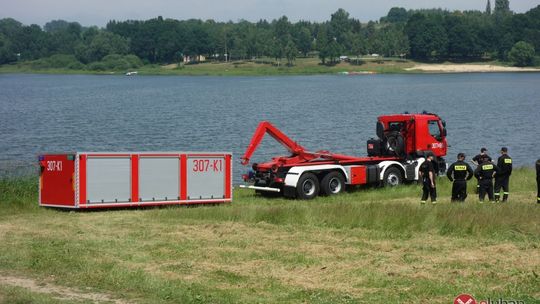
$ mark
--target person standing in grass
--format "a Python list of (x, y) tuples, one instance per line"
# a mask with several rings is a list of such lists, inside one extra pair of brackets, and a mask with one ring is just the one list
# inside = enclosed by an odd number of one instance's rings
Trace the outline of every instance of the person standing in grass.
[(447, 176), (450, 181), (453, 182), (452, 189), (451, 202), (464, 202), (467, 196), (467, 181), (473, 177), (473, 171), (470, 165), (465, 162), (465, 153), (458, 153), (457, 157), (457, 161), (452, 164), (449, 168), (447, 172)]
[(428, 154), (425, 161), (422, 164), (419, 169), (419, 174), (423, 184), (423, 192), (421, 200), (421, 204), (425, 204), (428, 198), (430, 196), (432, 204), (436, 204), (436, 198), (437, 196), (435, 179), (436, 175), (433, 163), (433, 154)]
[[(480, 150), (480, 154), (478, 154), (472, 158), (472, 163), (477, 167), (482, 164), (483, 161), (486, 160), (490, 162), (492, 162), (492, 158), (487, 154), (488, 152), (487, 148), (483, 147)], [(477, 185), (476, 192), (478, 195), (480, 187), (480, 182), (477, 178)]]
[(503, 191), (503, 197), (502, 202), (506, 202), (508, 198), (509, 194), (509, 182), (510, 176), (512, 172), (512, 158), (508, 154), (508, 150), (506, 147), (502, 147), (500, 151), (501, 155), (498, 159), (497, 166), (500, 170), (497, 174), (495, 180), (495, 201), (499, 202), (501, 187)]
[(537, 190), (537, 203), (539, 203), (540, 205), (540, 160), (539, 158), (536, 162), (536, 172)]
[(491, 162), (486, 158), (484, 158), (481, 164), (476, 168), (475, 175), (479, 181), (480, 188), (479, 189), (479, 197), (480, 203), (483, 203), (486, 193), (490, 201), (494, 202), (493, 187), (493, 179), (495, 175), (499, 172), (499, 168)]

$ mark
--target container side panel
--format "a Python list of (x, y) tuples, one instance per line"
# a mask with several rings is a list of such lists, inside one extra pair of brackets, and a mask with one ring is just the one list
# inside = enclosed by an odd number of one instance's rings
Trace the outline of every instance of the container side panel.
[(139, 196), (141, 201), (159, 201), (178, 200), (179, 196), (180, 174), (179, 169), (180, 167), (179, 162), (180, 160), (178, 156), (172, 157), (147, 157), (141, 156), (139, 160)]
[(89, 156), (87, 159), (87, 201), (90, 203), (115, 202), (129, 202), (131, 193), (131, 161), (129, 157), (95, 157)]
[(40, 196), (41, 200), (39, 204), (69, 206), (74, 206), (75, 204), (74, 198), (75, 194), (74, 189), (74, 178), (75, 160), (74, 155), (46, 155), (40, 158)]
[(138, 202), (139, 200), (139, 156), (137, 155), (132, 155), (131, 158), (131, 201), (134, 202)]
[(87, 200), (86, 198), (87, 196), (87, 181), (86, 177), (87, 177), (86, 169), (87, 159), (87, 155), (80, 155), (79, 162), (79, 173), (78, 171), (79, 177), (79, 206), (83, 204), (86, 204)]
[(225, 198), (225, 170), (226, 162), (224, 156), (216, 157), (188, 156), (187, 161), (187, 192), (188, 200), (204, 199), (221, 198)]
[(232, 196), (232, 192), (231, 194), (232, 188), (232, 178), (231, 174), (232, 172), (231, 155), (226, 155), (225, 158), (226, 163), (225, 170), (225, 198), (231, 198)]
[(183, 154), (182, 154), (180, 158), (180, 172), (181, 176), (180, 179), (180, 199), (183, 200), (187, 200), (187, 155)]

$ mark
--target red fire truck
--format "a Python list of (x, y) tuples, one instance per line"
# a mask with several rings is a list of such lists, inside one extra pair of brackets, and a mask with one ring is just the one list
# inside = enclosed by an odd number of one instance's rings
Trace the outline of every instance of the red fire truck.
[(305, 199), (311, 199), (319, 195), (336, 195), (348, 186), (373, 184), (377, 185), (396, 186), (406, 182), (418, 181), (419, 175), (419, 167), (425, 160), (426, 155), (433, 154), (436, 160), (435, 167), (442, 174), (446, 169), (445, 157), (447, 152), (446, 123), (438, 115), (424, 112), (420, 114), (400, 114), (378, 116), (376, 127), (377, 138), (367, 140), (367, 157), (351, 156), (324, 151), (310, 152), (287, 136), (272, 124), (264, 121), (259, 124), (241, 160), (242, 165), (248, 165), (251, 157), (264, 137), (267, 133), (287, 149), (291, 155), (273, 157), (269, 162), (253, 164), (250, 172), (242, 177), (248, 184), (240, 187), (253, 189), (262, 194), (281, 194), (286, 197)]

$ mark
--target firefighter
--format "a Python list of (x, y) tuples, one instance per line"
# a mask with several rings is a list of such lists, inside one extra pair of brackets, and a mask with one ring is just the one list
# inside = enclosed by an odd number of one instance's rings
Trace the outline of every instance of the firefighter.
[(458, 153), (457, 157), (457, 161), (452, 164), (449, 168), (447, 172), (447, 176), (450, 181), (453, 182), (452, 191), (451, 202), (464, 202), (467, 196), (467, 181), (471, 179), (474, 174), (472, 169), (470, 165), (465, 162), (465, 153)]
[(479, 199), (481, 203), (483, 203), (486, 193), (490, 201), (494, 202), (493, 191), (493, 179), (499, 170), (497, 166), (488, 160), (485, 156), (481, 164), (476, 168), (475, 175), (479, 181)]
[(509, 194), (509, 182), (510, 176), (512, 172), (512, 158), (508, 155), (508, 151), (507, 147), (502, 147), (500, 151), (501, 155), (498, 159), (497, 164), (499, 171), (496, 176), (495, 181), (494, 193), (496, 202), (499, 202), (500, 196), (500, 191), (502, 187), (503, 193), (503, 197), (502, 202), (506, 202), (508, 198)]
[[(482, 162), (485, 158), (486, 159), (490, 162), (492, 162), (492, 158), (486, 153), (488, 152), (487, 148), (483, 147), (480, 150), (480, 154), (477, 155), (472, 158), (472, 163), (476, 166), (478, 167)], [(480, 183), (478, 179), (477, 180), (477, 186), (476, 191), (477, 195), (479, 193)]]
[(539, 203), (540, 205), (540, 160), (539, 158), (536, 162), (536, 172), (537, 190), (537, 203)]
[(480, 154), (477, 155), (472, 158), (472, 162), (477, 166), (481, 164), (483, 161), (487, 159), (487, 161), (492, 162), (492, 158), (487, 154), (488, 152), (487, 148), (483, 147), (480, 151)]
[(436, 174), (433, 163), (433, 154), (428, 154), (425, 161), (422, 164), (419, 169), (419, 174), (423, 184), (423, 192), (421, 200), (421, 204), (425, 204), (428, 197), (428, 195), (431, 199), (432, 204), (436, 204), (436, 184), (435, 180)]

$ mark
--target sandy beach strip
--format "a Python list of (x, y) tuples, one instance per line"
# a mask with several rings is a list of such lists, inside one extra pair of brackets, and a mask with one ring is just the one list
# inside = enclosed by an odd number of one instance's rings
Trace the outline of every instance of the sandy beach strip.
[(418, 64), (410, 68), (404, 69), (408, 71), (418, 70), (428, 72), (435, 72), (456, 73), (479, 72), (540, 72), (540, 69), (536, 68), (509, 67), (503, 66), (491, 65), (479, 64)]

